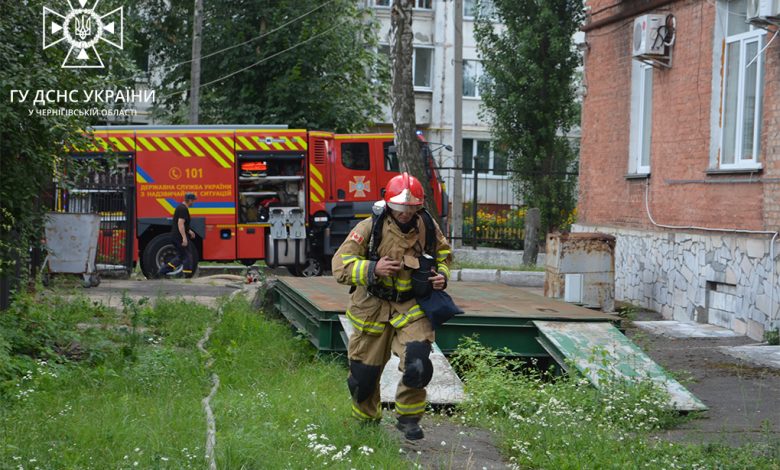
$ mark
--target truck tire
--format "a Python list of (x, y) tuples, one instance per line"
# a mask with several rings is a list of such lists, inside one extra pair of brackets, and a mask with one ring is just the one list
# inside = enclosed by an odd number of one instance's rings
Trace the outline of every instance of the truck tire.
[[(161, 234), (151, 240), (144, 249), (142, 257), (142, 271), (146, 278), (152, 279), (156, 277), (157, 273), (161, 267), (176, 256), (176, 250), (171, 240), (171, 234)], [(193, 277), (196, 273), (199, 260), (199, 254), (194, 242), (192, 240), (188, 245), (193, 261), (192, 272), (184, 277)]]

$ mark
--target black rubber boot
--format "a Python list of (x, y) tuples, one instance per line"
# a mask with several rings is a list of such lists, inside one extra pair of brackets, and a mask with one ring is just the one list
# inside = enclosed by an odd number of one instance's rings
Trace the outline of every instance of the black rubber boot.
[(404, 433), (404, 437), (408, 440), (418, 440), (424, 437), (423, 431), (419, 425), (420, 417), (399, 416), (396, 428)]

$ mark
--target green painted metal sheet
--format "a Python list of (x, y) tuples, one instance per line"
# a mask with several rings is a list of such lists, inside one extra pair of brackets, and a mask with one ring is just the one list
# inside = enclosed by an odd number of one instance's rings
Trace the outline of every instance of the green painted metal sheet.
[[(454, 351), (462, 337), (476, 335), (483, 344), (493, 348), (509, 348), (514, 355), (528, 357), (549, 357), (548, 353), (537, 341), (538, 331), (532, 320), (603, 321), (618, 321), (617, 317), (540, 296), (517, 287), (487, 283), (453, 282), (447, 290), (466, 313), (455, 317), (436, 331), (437, 342), (446, 355)], [(341, 335), (343, 331), (338, 322), (338, 315), (345, 312), (349, 299), (348, 286), (340, 285), (331, 277), (302, 278), (280, 277), (271, 291), (276, 308), (299, 330), (305, 333), (316, 347), (322, 351), (345, 351), (345, 342)]]
[(587, 322), (543, 321), (537, 320), (533, 322), (541, 334), (539, 341), (565, 370), (569, 370), (572, 366), (587, 378), (598, 388), (600, 384), (600, 376), (605, 370), (608, 376), (633, 381), (644, 379), (650, 380), (667, 390), (669, 394), (669, 404), (671, 408), (682, 411), (700, 411), (708, 409), (705, 405), (676, 380), (668, 376), (664, 370), (609, 322)]

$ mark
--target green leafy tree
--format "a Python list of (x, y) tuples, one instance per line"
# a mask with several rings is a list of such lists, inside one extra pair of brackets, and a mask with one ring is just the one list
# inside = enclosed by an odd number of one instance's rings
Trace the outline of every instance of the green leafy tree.
[[(348, 132), (364, 130), (381, 114), (381, 104), (387, 102), (388, 67), (378, 59), (376, 48), (378, 42), (377, 25), (370, 12), (362, 9), (353, 0), (205, 0), (204, 4), (199, 123), (265, 123)], [(175, 123), (187, 122), (190, 69), (193, 2), (189, 0), (143, 0), (139, 6), (148, 19), (141, 32), (150, 46), (153, 80), (160, 80), (162, 84), (157, 115), (160, 120)]]
[[(62, 166), (60, 162), (65, 153), (65, 144), (75, 142), (81, 138), (81, 130), (99, 122), (75, 115), (47, 114), (47, 111), (74, 110), (93, 107), (95, 103), (34, 102), (39, 90), (76, 90), (81, 101), (85, 100), (82, 90), (102, 90), (123, 87), (132, 82), (118, 77), (133, 77), (134, 67), (125, 52), (111, 47), (100, 47), (100, 53), (107, 69), (69, 69), (60, 67), (69, 49), (64, 43), (43, 50), (41, 46), (41, 15), (44, 7), (51, 3), (41, 0), (14, 3), (6, 2), (0, 6), (0, 145), (0, 277), (15, 276), (16, 260), (20, 261), (19, 266), (25, 266), (30, 247), (43, 238), (44, 214), (52, 208), (45, 196), (51, 192), (53, 180)], [(118, 1), (106, 0), (100, 4), (102, 10), (107, 11), (120, 5)], [(18, 91), (28, 92), (23, 102)]]
[(542, 235), (561, 226), (576, 204), (576, 150), (565, 135), (578, 120), (579, 108), (576, 98), (574, 77), (581, 58), (573, 45), (573, 36), (580, 26), (584, 17), (582, 0), (493, 0), (493, 11), (480, 10), (475, 21), (475, 35), (487, 78), (480, 84), (485, 116), (491, 121), (495, 145), (507, 154), (514, 172), (516, 187), (528, 206), (540, 208)]

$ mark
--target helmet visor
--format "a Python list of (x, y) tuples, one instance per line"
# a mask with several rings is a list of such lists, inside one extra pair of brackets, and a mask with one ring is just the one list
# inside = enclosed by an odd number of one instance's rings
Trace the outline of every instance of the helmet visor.
[(391, 202), (387, 202), (387, 207), (392, 210), (399, 212), (406, 213), (415, 213), (420, 210), (424, 206), (421, 204), (400, 204)]

